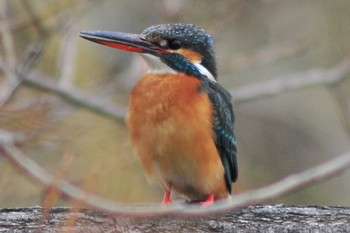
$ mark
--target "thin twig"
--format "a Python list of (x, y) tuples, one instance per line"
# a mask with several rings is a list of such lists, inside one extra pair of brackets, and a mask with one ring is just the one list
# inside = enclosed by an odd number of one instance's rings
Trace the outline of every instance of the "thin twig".
[(17, 67), (16, 72), (19, 77), (19, 78), (23, 80), (23, 76), (25, 76), (27, 72), (29, 72), (32, 67), (37, 59), (38, 59), (41, 53), (42, 49), (42, 47), (40, 43), (33, 43), (29, 45), (25, 54), (24, 57)]
[(5, 64), (4, 67), (5, 80), (3, 84), (0, 89), (0, 108), (8, 101), (14, 91), (18, 86), (20, 82), (15, 73), (16, 63), (16, 55), (13, 37), (12, 33), (9, 27), (8, 19), (7, 15), (8, 5), (8, 1), (2, 1), (0, 5), (0, 40), (2, 41), (3, 53), (4, 58), (2, 59)]
[(240, 87), (230, 91), (236, 104), (239, 103), (250, 101), (261, 98), (270, 96), (274, 96), (288, 91), (297, 90), (308, 87), (318, 85), (325, 85), (334, 84), (340, 81), (345, 78), (350, 71), (350, 58), (347, 58), (339, 64), (332, 68), (328, 69), (323, 69), (319, 68), (304, 72), (293, 74), (286, 76), (274, 79), (266, 82), (253, 84), (249, 85), (246, 87)]
[(74, 70), (76, 66), (74, 65), (74, 61), (77, 49), (77, 35), (76, 37), (77, 26), (76, 22), (73, 20), (67, 27), (67, 29), (63, 39), (62, 42), (60, 57), (59, 62), (59, 69), (61, 73), (60, 78), (58, 83), (59, 87), (67, 89), (71, 88), (73, 86), (74, 74)]
[[(124, 122), (126, 114), (126, 108), (116, 105), (92, 95), (85, 92), (77, 88), (64, 89), (60, 88), (54, 81), (51, 81), (55, 79), (46, 76), (36, 71), (32, 71), (25, 74), (27, 75), (22, 75), (23, 83), (52, 93), (60, 97), (70, 103), (75, 104), (82, 107), (90, 110), (94, 112), (105, 116), (110, 117), (120, 122)], [(4, 64), (0, 62), (0, 70), (4, 70)]]
[(251, 53), (245, 54), (238, 54), (234, 56), (231, 61), (232, 66), (233, 70), (245, 68), (258, 64), (261, 64), (282, 59), (282, 58), (289, 57), (293, 55), (301, 52), (304, 50), (308, 49), (312, 46), (312, 42), (308, 40), (304, 39), (296, 39), (292, 40), (285, 41), (278, 43), (274, 43), (273, 45), (269, 45), (256, 50)]
[(342, 122), (349, 136), (350, 136), (350, 101), (347, 95), (349, 94), (345, 91), (343, 86), (339, 84), (336, 85), (333, 85), (329, 88), (331, 88), (331, 92), (330, 93), (335, 97), (333, 98), (337, 101), (339, 113), (340, 113)]
[(28, 14), (30, 25), (32, 25), (33, 26), (39, 37), (40, 38), (44, 38), (47, 34), (48, 36), (48, 32), (46, 29), (43, 25), (43, 23), (39, 18), (35, 11), (34, 11), (31, 3), (29, 2), (31, 1), (21, 1), (21, 3), (25, 10), (27, 16)]
[(13, 79), (6, 79), (4, 84), (1, 86), (0, 91), (1, 93), (1, 90), (5, 90), (5, 93), (2, 94), (0, 98), (0, 107), (4, 105), (7, 101), (9, 101), (19, 87), (23, 81), (23, 78), (33, 65), (38, 58), (40, 54), (42, 49), (40, 44), (31, 44), (28, 48), (23, 60), (18, 64), (14, 74)]
[(28, 72), (38, 57), (41, 51), (41, 46), (37, 44), (29, 46), (28, 51), (25, 55), (21, 62), (17, 60), (14, 45), (14, 40), (9, 24), (10, 23), (7, 19), (6, 13), (7, 7), (7, 1), (3, 1), (0, 11), (0, 18), (3, 20), (0, 20), (0, 35), (4, 49), (4, 59), (1, 60), (6, 64), (2, 65), (5, 75), (5, 80), (0, 89), (0, 108), (11, 99), (17, 89), (21, 85), (23, 75)]
[(139, 216), (148, 216), (179, 214), (190, 216), (199, 216), (217, 213), (222, 213), (252, 204), (259, 203), (277, 198), (317, 182), (323, 181), (341, 173), (350, 167), (350, 151), (325, 163), (295, 174), (289, 176), (277, 182), (259, 189), (245, 192), (245, 193), (233, 196), (232, 200), (219, 202), (211, 207), (205, 209), (194, 206), (190, 206), (183, 204), (175, 204), (165, 208), (155, 205), (142, 206), (119, 204), (115, 202), (92, 194), (74, 186), (65, 180), (57, 181), (51, 174), (46, 171), (29, 157), (23, 154), (14, 144), (16, 137), (9, 132), (0, 131), (0, 154), (4, 156), (16, 167), (21, 171), (21, 174), (25, 174), (31, 179), (46, 187), (56, 186), (58, 191), (65, 197), (69, 199), (82, 202), (87, 206), (95, 209), (113, 214)]
[(126, 108), (121, 107), (115, 104), (112, 104), (95, 96), (88, 94), (81, 90), (77, 88), (64, 89), (60, 88), (57, 84), (50, 79), (43, 75), (38, 72), (31, 71), (28, 75), (24, 77), (24, 83), (46, 91), (48, 91), (59, 96), (70, 103), (72, 103), (90, 110), (96, 113), (110, 117), (123, 123), (126, 115)]
[[(77, 17), (77, 12), (72, 11), (77, 10), (80, 12), (85, 11), (83, 10), (90, 9), (87, 5), (101, 4), (101, 1), (85, 0), (80, 1), (62, 0), (58, 1), (53, 1), (47, 4), (43, 4), (43, 7), (39, 8), (39, 10), (34, 11), (30, 8), (31, 12), (28, 12), (28, 8), (26, 8), (28, 14), (32, 14), (28, 16), (26, 15), (18, 19), (14, 19), (10, 24), (10, 28), (12, 31), (21, 29), (30, 26), (34, 25), (38, 29), (43, 30), (40, 32), (40, 36), (45, 36), (49, 34), (54, 30), (63, 26), (58, 19), (62, 18), (62, 15), (69, 15), (69, 13), (74, 14), (74, 17)], [(45, 28), (41, 27), (42, 22), (53, 22), (53, 24)], [(22, 2), (28, 2), (27, 0)]]

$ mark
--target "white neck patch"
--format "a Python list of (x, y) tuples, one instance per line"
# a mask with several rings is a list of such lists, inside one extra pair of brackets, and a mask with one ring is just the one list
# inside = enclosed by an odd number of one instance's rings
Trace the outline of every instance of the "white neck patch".
[(141, 53), (143, 54), (140, 54), (144, 60), (145, 60), (149, 67), (148, 73), (165, 73), (178, 74), (178, 72), (162, 62), (159, 58), (153, 55), (145, 53)]
[(216, 82), (215, 78), (213, 76), (204, 66), (199, 63), (196, 63), (194, 64), (202, 75), (204, 75), (210, 80), (214, 82)]
[[(173, 69), (164, 63), (157, 57), (150, 54), (143, 53), (141, 54), (140, 54), (144, 60), (145, 60), (149, 67), (148, 73), (158, 73), (156, 74), (165, 73), (177, 74), (182, 73)], [(199, 63), (196, 63), (194, 64), (202, 75), (204, 75), (210, 80), (214, 82), (216, 82), (216, 81), (212, 74), (203, 66)]]

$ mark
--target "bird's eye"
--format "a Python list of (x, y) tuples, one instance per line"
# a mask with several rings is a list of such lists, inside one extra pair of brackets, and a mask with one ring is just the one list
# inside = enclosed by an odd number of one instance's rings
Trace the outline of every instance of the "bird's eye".
[(181, 48), (182, 44), (180, 40), (177, 40), (176, 39), (168, 41), (168, 47), (173, 50), (176, 50)]

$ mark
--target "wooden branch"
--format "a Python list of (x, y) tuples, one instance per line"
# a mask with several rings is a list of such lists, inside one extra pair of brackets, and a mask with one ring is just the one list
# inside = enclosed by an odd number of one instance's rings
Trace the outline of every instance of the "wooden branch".
[(259, 189), (248, 191), (242, 194), (234, 195), (232, 200), (217, 202), (217, 204), (208, 208), (201, 208), (196, 205), (189, 206), (182, 203), (175, 203), (163, 209), (160, 205), (139, 206), (133, 205), (133, 206), (117, 203), (107, 199), (94, 195), (75, 186), (64, 180), (58, 181), (34, 161), (20, 151), (15, 145), (16, 135), (5, 131), (0, 131), (0, 155), (4, 156), (16, 167), (21, 171), (21, 174), (25, 174), (30, 178), (46, 188), (53, 187), (66, 198), (79, 202), (86, 206), (106, 212), (127, 216), (134, 215), (132, 216), (167, 215), (177, 215), (181, 213), (184, 216), (197, 216), (218, 213), (222, 213), (252, 204), (274, 199), (296, 190), (317, 182), (330, 178), (344, 171), (350, 167), (350, 151), (325, 163), (296, 174), (293, 174), (279, 181)]
[(84, 232), (169, 232), (189, 232), (193, 233), (200, 232), (247, 232), (251, 233), (260, 232), (350, 232), (350, 208), (346, 207), (295, 206), (275, 205), (258, 205), (251, 206), (227, 213), (193, 218), (189, 218), (181, 215), (165, 216), (150, 216), (142, 217), (109, 215), (104, 213), (86, 209), (75, 209), (60, 207), (55, 207), (48, 209), (44, 209), (39, 207), (23, 208), (0, 209), (0, 232), (73, 232), (77, 233)]

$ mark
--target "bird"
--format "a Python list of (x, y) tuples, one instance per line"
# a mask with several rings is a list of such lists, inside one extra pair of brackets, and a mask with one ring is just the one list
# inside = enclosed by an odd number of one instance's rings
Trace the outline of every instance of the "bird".
[(208, 34), (202, 29), (192, 24), (180, 23), (168, 23), (148, 27), (140, 34), (105, 31), (82, 31), (79, 36), (90, 41), (120, 50), (139, 53), (148, 65), (149, 69), (137, 82), (130, 94), (127, 122), (131, 143), (145, 171), (146, 175), (161, 186), (165, 193), (161, 204), (167, 205), (173, 202), (171, 192), (185, 197), (190, 202), (199, 203), (203, 206), (209, 206), (218, 200), (231, 198), (232, 185), (238, 178), (236, 137), (234, 130), (234, 123), (235, 119), (232, 104), (232, 96), (217, 81), (217, 66), (212, 36)]

